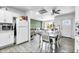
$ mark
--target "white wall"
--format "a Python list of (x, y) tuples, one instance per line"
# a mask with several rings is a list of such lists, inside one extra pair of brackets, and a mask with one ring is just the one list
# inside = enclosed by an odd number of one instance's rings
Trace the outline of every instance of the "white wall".
[[(72, 13), (62, 15), (55, 17), (55, 23), (56, 25), (60, 25), (61, 33), (62, 33), (62, 22), (63, 20), (67, 20), (67, 19), (71, 20), (71, 27), (67, 29), (71, 29), (71, 32), (69, 30), (69, 32), (66, 30), (64, 30), (64, 34), (65, 32), (71, 33), (71, 34), (71, 38), (74, 38), (74, 29), (75, 17), (75, 13), (76, 12)], [(67, 35), (66, 34), (66, 36), (67, 36)], [(62, 34), (62, 35), (63, 35), (63, 34)]]

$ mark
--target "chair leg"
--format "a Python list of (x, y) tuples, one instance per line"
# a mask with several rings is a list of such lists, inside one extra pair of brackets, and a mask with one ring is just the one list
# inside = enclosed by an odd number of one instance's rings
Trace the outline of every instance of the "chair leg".
[(39, 39), (39, 49), (41, 44), (40, 40)]
[(39, 34), (39, 49), (41, 46), (41, 36)]
[(61, 47), (60, 46), (60, 43), (58, 39), (57, 44), (57, 48)]
[(40, 35), (41, 40), (40, 38), (39, 43), (40, 52), (42, 52), (43, 45), (42, 38)]
[(47, 52), (46, 48), (47, 44), (45, 42), (45, 46), (44, 49), (45, 47), (45, 52)]

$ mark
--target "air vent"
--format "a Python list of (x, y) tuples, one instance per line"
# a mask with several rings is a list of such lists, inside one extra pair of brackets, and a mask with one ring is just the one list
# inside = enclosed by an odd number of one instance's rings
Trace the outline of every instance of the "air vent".
[(47, 13), (47, 10), (45, 9), (43, 9), (38, 12), (41, 14)]

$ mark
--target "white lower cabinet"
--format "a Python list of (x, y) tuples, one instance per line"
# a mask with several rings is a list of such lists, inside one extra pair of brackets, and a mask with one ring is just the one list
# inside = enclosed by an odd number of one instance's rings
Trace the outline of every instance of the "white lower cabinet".
[(0, 48), (1, 48), (14, 43), (14, 36), (10, 34), (12, 33), (8, 32), (3, 32), (1, 33), (0, 34)]
[(8, 42), (6, 44), (6, 42), (8, 39), (8, 34), (0, 33), (0, 47), (1, 47), (5, 46)]
[(9, 41), (10, 43), (14, 43), (14, 32), (10, 32), (9, 35)]

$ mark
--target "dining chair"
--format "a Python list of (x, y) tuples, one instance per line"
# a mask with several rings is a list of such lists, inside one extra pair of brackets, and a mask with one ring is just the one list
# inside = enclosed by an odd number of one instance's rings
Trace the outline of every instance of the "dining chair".
[(36, 35), (35, 32), (35, 30), (31, 30), (31, 40), (33, 40), (35, 35)]
[(56, 36), (55, 41), (56, 39), (56, 44), (57, 48), (59, 48), (61, 43), (61, 36), (62, 38), (61, 33), (60, 33)]
[(42, 32), (42, 36), (41, 45), (41, 50), (39, 51), (44, 52), (49, 52), (50, 46), (50, 42), (48, 33), (44, 32), (43, 34)]
[(52, 38), (48, 40), (50, 40), (50, 53), (54, 52), (53, 51), (53, 45), (52, 47), (53, 43), (53, 42)]

